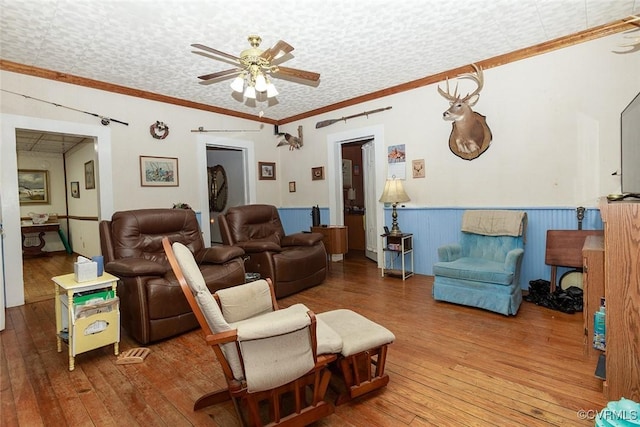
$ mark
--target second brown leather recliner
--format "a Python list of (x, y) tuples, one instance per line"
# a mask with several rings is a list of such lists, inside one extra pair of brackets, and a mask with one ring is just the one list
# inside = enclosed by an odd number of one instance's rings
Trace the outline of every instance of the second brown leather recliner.
[(226, 213), (217, 216), (223, 244), (241, 247), (248, 258), (245, 262), (246, 272), (258, 272), (264, 278), (270, 278), (274, 285), (276, 297), (281, 298), (319, 284), (325, 280), (327, 272), (327, 254), (322, 240), (324, 235), (317, 233), (308, 233), (300, 232), (286, 236), (276, 206), (260, 204), (231, 207)]

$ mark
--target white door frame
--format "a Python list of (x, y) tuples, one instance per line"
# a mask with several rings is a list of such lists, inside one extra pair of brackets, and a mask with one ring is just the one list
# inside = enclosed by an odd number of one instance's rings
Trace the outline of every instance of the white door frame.
[(4, 328), (4, 307), (24, 305), (24, 286), (22, 256), (22, 243), (20, 223), (20, 211), (18, 190), (17, 173), (16, 129), (22, 129), (80, 135), (94, 138), (94, 146), (97, 156), (97, 179), (99, 184), (97, 187), (100, 219), (112, 217), (113, 211), (111, 132), (108, 126), (84, 124), (9, 114), (0, 114), (0, 135), (2, 143), (0, 148), (0, 198), (4, 235), (4, 246), (3, 257), (5, 277), (3, 287), (0, 291), (5, 299), (0, 320), (0, 329)]
[[(343, 203), (342, 180), (342, 143), (372, 138), (375, 152), (375, 163), (376, 175), (374, 180), (375, 194), (382, 194), (385, 181), (385, 163), (386, 157), (385, 153), (384, 128), (381, 124), (376, 126), (361, 128), (327, 135), (327, 147), (328, 151), (327, 172), (329, 191), (329, 211), (330, 224), (343, 225), (343, 217), (342, 213), (344, 209)], [(384, 219), (383, 204), (378, 203), (375, 211), (376, 219), (376, 228), (382, 234)], [(383, 260), (380, 242), (376, 240), (378, 266), (382, 265)]]
[[(361, 146), (362, 154), (364, 193), (364, 200), (365, 212), (375, 212), (376, 207), (380, 203), (375, 190), (375, 184), (371, 186), (372, 178), (375, 183), (376, 169), (375, 145), (371, 140)], [(378, 245), (380, 233), (376, 223), (377, 215), (365, 215), (365, 256), (370, 259), (377, 261)]]
[(250, 204), (255, 203), (256, 197), (256, 192), (255, 185), (250, 184), (256, 182), (256, 169), (250, 166), (256, 164), (255, 159), (254, 141), (217, 137), (205, 134), (197, 135), (197, 143), (199, 147), (198, 164), (200, 180), (200, 187), (199, 192), (200, 196), (201, 228), (206, 247), (211, 246), (211, 232), (208, 224), (210, 223), (209, 200), (207, 166), (207, 146), (216, 147), (223, 147), (242, 151), (242, 155), (245, 174), (245, 189), (244, 193), (246, 198), (245, 203)]

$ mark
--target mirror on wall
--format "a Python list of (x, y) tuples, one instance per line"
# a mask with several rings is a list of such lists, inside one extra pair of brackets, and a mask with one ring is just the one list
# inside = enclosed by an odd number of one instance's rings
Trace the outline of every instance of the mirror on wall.
[(225, 209), (228, 197), (228, 189), (227, 176), (224, 168), (220, 165), (214, 165), (216, 166), (206, 168), (208, 169), (209, 199), (210, 211), (215, 212), (221, 212)]

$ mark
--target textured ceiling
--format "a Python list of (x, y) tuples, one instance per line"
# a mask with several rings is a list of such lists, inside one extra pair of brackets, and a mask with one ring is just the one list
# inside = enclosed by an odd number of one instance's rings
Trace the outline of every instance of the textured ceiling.
[[(254, 115), (263, 111), (266, 118), (280, 120), (353, 98), (605, 24), (640, 12), (640, 0), (460, 0), (449, 2), (430, 0), (383, 1), (379, 0), (279, 0), (243, 2), (205, 0), (72, 0), (0, 0), (0, 58), (6, 60)], [(234, 55), (249, 47), (246, 37), (256, 33), (263, 38), (262, 48), (271, 47), (279, 38), (292, 45), (294, 58), (286, 62), (286, 66), (321, 73), (320, 85), (314, 87), (274, 78), (280, 94), (275, 105), (264, 103), (248, 106), (233, 98), (228, 80), (208, 85), (199, 85), (197, 76), (231, 68), (229, 64), (192, 54), (191, 43), (200, 43)]]
[(66, 153), (78, 144), (83, 143), (94, 143), (93, 139), (75, 135), (65, 135), (67, 134), (34, 131), (22, 129), (16, 130), (16, 151), (57, 153), (59, 154)]

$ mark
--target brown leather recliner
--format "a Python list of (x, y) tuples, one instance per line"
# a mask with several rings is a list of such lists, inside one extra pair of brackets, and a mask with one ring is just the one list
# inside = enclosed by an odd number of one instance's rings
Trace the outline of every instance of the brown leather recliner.
[(327, 254), (322, 240), (324, 235), (317, 233), (297, 233), (286, 236), (276, 206), (257, 204), (229, 208), (226, 213), (217, 216), (223, 244), (241, 247), (248, 258), (245, 262), (245, 267), (248, 272), (258, 272), (264, 278), (270, 278), (274, 285), (276, 297), (280, 298), (319, 284), (325, 280), (327, 271)]
[(143, 209), (117, 212), (109, 220), (100, 221), (101, 247), (106, 271), (120, 278), (118, 289), (121, 307), (121, 319), (124, 329), (138, 342), (145, 344), (174, 336), (198, 327), (198, 323), (171, 269), (162, 245), (162, 238), (167, 237), (173, 242), (181, 242), (191, 250), (198, 263), (209, 289), (214, 292), (220, 289), (244, 283), (245, 273), (243, 257), (244, 252), (240, 247), (220, 246), (205, 248), (200, 228), (194, 211), (190, 209)]

